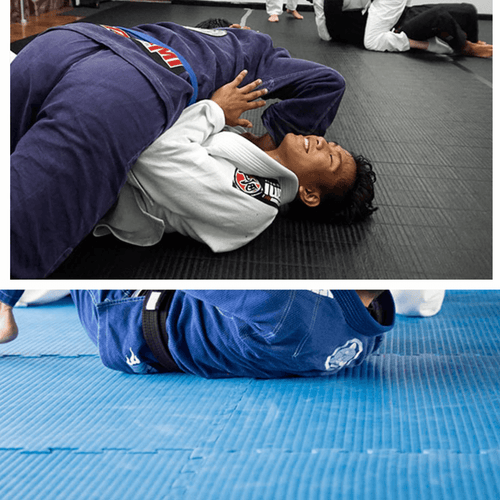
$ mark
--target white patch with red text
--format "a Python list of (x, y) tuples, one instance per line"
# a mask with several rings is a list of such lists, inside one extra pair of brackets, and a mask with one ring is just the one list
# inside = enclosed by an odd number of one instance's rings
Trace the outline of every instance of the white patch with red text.
[(279, 208), (281, 201), (281, 186), (277, 180), (273, 179), (259, 177), (247, 174), (237, 169), (236, 168), (233, 180), (233, 186), (244, 193), (249, 195), (268, 205)]

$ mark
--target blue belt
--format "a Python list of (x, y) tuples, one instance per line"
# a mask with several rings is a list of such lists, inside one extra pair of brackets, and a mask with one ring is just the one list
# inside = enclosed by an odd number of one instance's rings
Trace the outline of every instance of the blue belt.
[(191, 84), (193, 88), (193, 94), (188, 104), (188, 106), (196, 102), (198, 94), (198, 85), (196, 76), (193, 70), (189, 64), (184, 57), (170, 47), (161, 42), (153, 37), (147, 34), (128, 28), (118, 27), (119, 29), (124, 31), (130, 36), (137, 39), (157, 45), (165, 48), (172, 52), (180, 61), (187, 72), (189, 76)]

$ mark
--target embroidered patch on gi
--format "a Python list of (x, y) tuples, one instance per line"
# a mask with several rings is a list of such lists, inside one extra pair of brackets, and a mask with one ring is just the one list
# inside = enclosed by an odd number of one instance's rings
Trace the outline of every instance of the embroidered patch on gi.
[(177, 55), (171, 49), (146, 41), (142, 40), (130, 35), (125, 31), (117, 27), (105, 25), (101, 25), (101, 26), (114, 33), (125, 37), (133, 41), (149, 56), (156, 62), (162, 66), (178, 75), (183, 73), (185, 69)]
[(266, 204), (276, 208), (279, 208), (281, 201), (281, 188), (278, 181), (274, 179), (265, 178), (249, 175), (237, 169), (236, 168), (233, 180), (233, 187), (261, 201)]
[(227, 31), (219, 28), (215, 29), (198, 28), (196, 27), (184, 26), (184, 28), (194, 31), (195, 31), (214, 37), (222, 37), (227, 35)]
[(359, 339), (353, 338), (347, 342), (342, 346), (337, 348), (332, 355), (327, 358), (325, 364), (326, 371), (336, 371), (350, 364), (359, 357), (363, 350), (363, 344)]
[(137, 374), (146, 374), (157, 373), (158, 371), (154, 368), (143, 362), (137, 357), (131, 348), (129, 348), (131, 353), (130, 357), (126, 356), (126, 361), (129, 367)]

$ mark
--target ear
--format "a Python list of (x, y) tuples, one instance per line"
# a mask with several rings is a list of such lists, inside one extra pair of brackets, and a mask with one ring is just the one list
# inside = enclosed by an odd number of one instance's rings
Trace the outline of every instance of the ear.
[(306, 205), (312, 208), (317, 206), (320, 204), (321, 198), (320, 193), (318, 189), (307, 188), (303, 186), (299, 186), (298, 195), (302, 202)]

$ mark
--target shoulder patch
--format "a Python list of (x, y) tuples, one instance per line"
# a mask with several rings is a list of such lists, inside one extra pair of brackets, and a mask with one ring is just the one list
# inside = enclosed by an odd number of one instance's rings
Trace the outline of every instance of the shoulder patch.
[(244, 193), (249, 195), (268, 205), (272, 206), (278, 209), (281, 203), (281, 186), (277, 180), (273, 179), (259, 177), (247, 174), (235, 168), (235, 171), (233, 181), (233, 187)]
[(222, 37), (227, 35), (227, 31), (223, 29), (218, 28), (216, 29), (211, 29), (199, 28), (187, 26), (183, 26), (184, 28), (201, 33), (214, 37)]
[(349, 365), (360, 356), (363, 350), (363, 344), (358, 338), (353, 338), (348, 341), (342, 346), (337, 348), (325, 361), (325, 369), (328, 371), (335, 372)]

